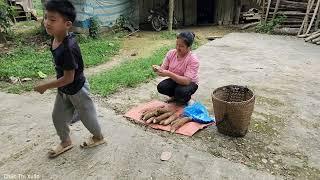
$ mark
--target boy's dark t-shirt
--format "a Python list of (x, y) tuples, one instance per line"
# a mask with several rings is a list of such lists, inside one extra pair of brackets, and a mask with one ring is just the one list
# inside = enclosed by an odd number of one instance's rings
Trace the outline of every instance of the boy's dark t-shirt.
[(85, 78), (83, 72), (84, 67), (80, 49), (76, 41), (75, 37), (73, 33), (69, 33), (66, 37), (63, 42), (57, 48), (53, 50), (51, 45), (50, 51), (51, 50), (53, 57), (53, 59), (57, 76), (57, 79), (61, 78), (64, 74), (64, 70), (75, 70), (74, 81), (71, 83), (65, 86), (61, 87), (58, 88), (59, 91), (69, 95), (73, 95), (77, 93), (83, 86), (85, 82)]

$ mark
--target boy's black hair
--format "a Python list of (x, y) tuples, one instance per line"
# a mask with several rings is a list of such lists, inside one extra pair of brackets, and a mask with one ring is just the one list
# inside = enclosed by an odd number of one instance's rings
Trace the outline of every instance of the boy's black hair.
[(71, 2), (67, 0), (48, 0), (45, 4), (45, 10), (50, 11), (58, 12), (60, 14), (69, 21), (71, 21), (73, 23), (75, 21), (76, 15), (75, 8)]
[(191, 47), (194, 41), (195, 35), (193, 32), (182, 32), (177, 35), (177, 39), (182, 39), (185, 43), (187, 46), (187, 47)]

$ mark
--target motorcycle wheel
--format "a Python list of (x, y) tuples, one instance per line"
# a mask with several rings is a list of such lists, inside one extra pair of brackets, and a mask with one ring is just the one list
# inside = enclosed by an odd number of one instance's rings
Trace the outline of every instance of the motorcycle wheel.
[(151, 23), (154, 30), (157, 31), (161, 31), (162, 27), (161, 23), (158, 16), (154, 17), (151, 19)]

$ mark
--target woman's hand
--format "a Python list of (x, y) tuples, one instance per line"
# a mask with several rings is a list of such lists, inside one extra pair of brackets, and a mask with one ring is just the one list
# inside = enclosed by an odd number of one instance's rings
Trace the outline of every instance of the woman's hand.
[(160, 76), (162, 77), (166, 77), (170, 75), (170, 71), (162, 69), (158, 69), (156, 73)]
[(157, 65), (152, 65), (153, 71), (156, 72), (160, 69), (161, 69), (161, 67)]

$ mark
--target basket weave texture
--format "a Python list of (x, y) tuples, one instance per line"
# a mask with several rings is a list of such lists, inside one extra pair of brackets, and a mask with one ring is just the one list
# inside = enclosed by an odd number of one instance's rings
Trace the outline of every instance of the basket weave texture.
[(250, 124), (251, 117), (254, 107), (255, 100), (255, 96), (253, 92), (249, 89), (247, 87), (235, 85), (229, 85), (225, 86), (215, 89), (212, 94), (212, 99), (215, 118), (217, 123), (218, 132), (229, 136), (236, 137), (242, 137), (246, 135)]

